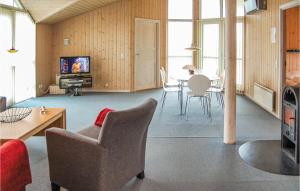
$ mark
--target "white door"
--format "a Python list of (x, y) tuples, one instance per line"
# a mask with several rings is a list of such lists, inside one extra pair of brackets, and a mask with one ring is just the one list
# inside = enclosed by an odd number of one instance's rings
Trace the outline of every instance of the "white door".
[(155, 88), (157, 87), (158, 69), (159, 69), (158, 64), (158, 30), (159, 24), (157, 21), (142, 19), (137, 19), (135, 23), (135, 76), (135, 90), (141, 90)]

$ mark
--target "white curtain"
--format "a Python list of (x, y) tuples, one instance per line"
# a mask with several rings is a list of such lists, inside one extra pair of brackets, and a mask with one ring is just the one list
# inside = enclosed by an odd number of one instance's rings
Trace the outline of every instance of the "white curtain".
[(5, 96), (7, 99), (7, 105), (11, 105), (13, 101), (13, 91), (12, 70), (12, 62), (11, 55), (6, 51), (11, 48), (12, 44), (12, 12), (8, 10), (1, 8), (0, 9), (0, 96)]
[(15, 32), (16, 32), (15, 38), (16, 44), (16, 48), (18, 51), (15, 56), (16, 56), (14, 61), (15, 69), (15, 102), (19, 102), (24, 100), (35, 96), (35, 25), (28, 14), (23, 12), (16, 12), (16, 28)]
[[(17, 12), (9, 10), (4, 8), (0, 8), (0, 96), (4, 96), (7, 97), (8, 103), (6, 104), (10, 105), (35, 96), (35, 24), (31, 20), (30, 16), (26, 13), (22, 12)], [(13, 20), (15, 17), (15, 47), (19, 52), (12, 54), (7, 52), (8, 49), (12, 48), (13, 28)]]

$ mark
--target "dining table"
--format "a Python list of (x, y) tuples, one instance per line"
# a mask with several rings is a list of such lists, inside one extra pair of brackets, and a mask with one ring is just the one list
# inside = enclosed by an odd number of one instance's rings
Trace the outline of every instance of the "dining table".
[(218, 75), (214, 75), (207, 73), (202, 72), (198, 72), (193, 74), (191, 74), (184, 72), (183, 74), (183, 72), (176, 75), (172, 76), (171, 75), (171, 79), (178, 81), (179, 85), (180, 93), (180, 115), (184, 115), (183, 108), (183, 94), (184, 84), (194, 75), (205, 75), (213, 84), (216, 81), (220, 80), (220, 77)]

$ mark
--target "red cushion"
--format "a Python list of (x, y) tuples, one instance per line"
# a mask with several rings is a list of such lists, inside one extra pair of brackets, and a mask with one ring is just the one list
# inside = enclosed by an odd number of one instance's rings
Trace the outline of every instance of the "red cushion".
[(28, 153), (25, 145), (22, 141), (18, 140), (12, 140), (7, 142), (0, 147), (0, 185), (1, 191), (19, 191), (25, 188), (26, 185), (31, 183), (32, 179), (30, 170)]
[(105, 109), (101, 110), (96, 119), (95, 124), (97, 126), (102, 127), (104, 121), (106, 117), (109, 112), (114, 111), (113, 109), (107, 108), (103, 108)]

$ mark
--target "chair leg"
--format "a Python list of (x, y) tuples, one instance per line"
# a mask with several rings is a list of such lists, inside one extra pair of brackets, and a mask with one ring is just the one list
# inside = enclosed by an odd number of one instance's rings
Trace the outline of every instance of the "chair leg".
[(224, 94), (222, 93), (220, 93), (220, 98), (222, 107), (224, 110)]
[(187, 102), (186, 107), (185, 111), (186, 110), (185, 112), (186, 116), (186, 120), (188, 120), (188, 111), (190, 102), (190, 98), (192, 97), (187, 97)]
[(51, 187), (52, 191), (60, 191), (60, 186), (52, 182), (51, 183)]
[(163, 97), (161, 109), (163, 109), (163, 107), (164, 107), (167, 93), (165, 90)]
[(189, 96), (186, 97), (185, 109), (184, 114), (186, 114), (186, 112), (188, 101)]
[(144, 179), (145, 178), (145, 174), (143, 170), (142, 172), (141, 172), (137, 175), (135, 176), (139, 179)]
[(161, 95), (160, 102), (162, 102), (165, 92), (163, 89), (162, 97)]
[(207, 98), (208, 100), (208, 114), (211, 120), (212, 120), (212, 116), (211, 105), (211, 98)]

